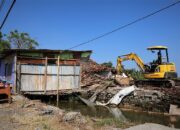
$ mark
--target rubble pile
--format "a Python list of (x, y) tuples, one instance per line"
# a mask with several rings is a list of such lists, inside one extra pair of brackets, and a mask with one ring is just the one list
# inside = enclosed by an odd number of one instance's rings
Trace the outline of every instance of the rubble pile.
[[(124, 74), (118, 75), (114, 73), (112, 73), (113, 68), (98, 64), (92, 60), (87, 61), (89, 62), (81, 62), (81, 88), (86, 91), (86, 100), (81, 100), (86, 104), (91, 105), (91, 103), (95, 103), (97, 101), (103, 103), (101, 104), (106, 103), (115, 95), (122, 90), (129, 87), (130, 86), (134, 83), (132, 78), (127, 76)], [(164, 112), (168, 112), (171, 104), (178, 105), (179, 107), (180, 101), (180, 87), (169, 88), (161, 87), (146, 86), (142, 86), (138, 88), (135, 87), (135, 90), (130, 94), (123, 99), (121, 104), (120, 107), (122, 106), (126, 106), (142, 108), (142, 110), (160, 112), (158, 111)]]
[(168, 96), (168, 101), (165, 101), (170, 103), (168, 104), (173, 104), (180, 105), (180, 87), (178, 86), (170, 88), (156, 87), (144, 87), (144, 89), (148, 89), (153, 91), (154, 90), (164, 93), (167, 98)]
[(84, 62), (82, 60), (81, 65), (81, 70), (82, 68), (81, 77), (81, 87), (90, 86), (100, 84), (104, 84), (106, 82), (112, 81), (114, 85), (113, 85), (114, 87), (118, 85), (119, 86), (127, 86), (132, 85), (133, 81), (134, 80), (130, 77), (127, 77), (124, 73), (121, 75), (116, 75), (112, 73), (114, 70), (114, 68), (108, 67), (104, 65), (99, 64), (92, 60), (91, 60)]
[(92, 60), (91, 60), (84, 62), (82, 60), (81, 65), (82, 70), (81, 75), (81, 83), (82, 85), (80, 86), (89, 86), (94, 84), (101, 83), (105, 80), (106, 80), (110, 77), (108, 76), (111, 72), (111, 70), (112, 68), (102, 65), (98, 64)]

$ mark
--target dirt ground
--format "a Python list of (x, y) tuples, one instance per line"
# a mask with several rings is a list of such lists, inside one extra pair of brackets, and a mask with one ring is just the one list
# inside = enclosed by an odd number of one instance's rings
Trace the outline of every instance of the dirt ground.
[(104, 126), (100, 125), (100, 126), (96, 125), (96, 122), (99, 120), (93, 119), (88, 118), (90, 117), (85, 117), (80, 114), (81, 113), (73, 112), (68, 112), (68, 113), (56, 107), (50, 106), (40, 102), (39, 100), (30, 100), (21, 96), (17, 95), (12, 97), (14, 101), (10, 104), (6, 103), (0, 103), (0, 130), (69, 130), (100, 130), (113, 129), (113, 126)]
[[(63, 110), (53, 106), (47, 105), (43, 103), (38, 100), (30, 100), (22, 96), (18, 95), (14, 96), (12, 96), (13, 101), (11, 104), (7, 103), (0, 103), (0, 130), (122, 130), (122, 128), (127, 128), (131, 126), (138, 125), (127, 121), (126, 122), (122, 122), (122, 124), (113, 120), (104, 120), (93, 118), (83, 116), (78, 112), (67, 112)], [(172, 128), (167, 128), (172, 130), (174, 129)]]

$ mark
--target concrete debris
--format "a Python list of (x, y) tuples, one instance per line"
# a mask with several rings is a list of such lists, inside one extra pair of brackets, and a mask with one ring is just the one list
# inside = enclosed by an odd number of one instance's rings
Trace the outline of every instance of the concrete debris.
[(95, 92), (89, 99), (89, 101), (94, 102), (95, 102), (96, 99), (98, 94), (102, 92), (108, 88), (110, 85), (111, 87), (112, 82), (108, 82), (105, 84), (101, 86), (103, 87), (101, 87), (95, 91)]
[[(134, 84), (134, 80), (123, 73), (121, 75), (117, 75), (114, 70), (113, 68), (110, 68), (103, 65), (98, 64), (95, 62), (91, 60), (87, 61), (89, 62), (82, 62), (82, 74), (81, 87), (86, 93), (86, 100), (84, 100), (86, 104), (88, 104), (95, 105), (91, 103), (93, 103), (97, 101), (98, 105), (101, 104), (105, 104), (109, 103), (108, 101), (115, 95), (124, 87), (130, 86)], [(129, 106), (139, 108), (145, 111), (165, 112), (169, 112), (170, 106), (170, 104), (172, 104), (180, 106), (180, 87), (176, 86), (171, 88), (156, 87), (146, 85), (136, 89), (133, 94), (129, 94), (126, 98), (125, 97), (120, 105), (120, 107)], [(106, 86), (108, 82), (112, 83), (107, 86)], [(120, 99), (119, 97), (116, 99)]]
[(42, 115), (40, 116), (44, 115), (48, 115), (52, 114), (59, 115), (63, 115), (64, 111), (60, 109), (57, 107), (49, 105), (42, 105), (44, 106), (39, 106), (39, 115)]
[[(117, 75), (115, 76), (115, 82), (121, 86), (129, 86), (130, 84), (132, 84), (133, 80), (133, 79), (126, 76), (124, 73), (123, 73), (122, 75)], [(124, 74), (124, 75), (123, 74)], [(125, 75), (125, 76), (124, 76)]]
[[(92, 94), (89, 98), (89, 99), (80, 98), (85, 104), (89, 106), (93, 106), (95, 101), (97, 100), (97, 97), (106, 98), (104, 94), (106, 94), (111, 88), (111, 90), (114, 88), (118, 88), (118, 90), (113, 93), (115, 94), (120, 90), (122, 86), (129, 86), (132, 79), (132, 78), (127, 77), (124, 73), (121, 75), (113, 75), (113, 69), (109, 67), (102, 65), (98, 64), (95, 62), (91, 60), (87, 61), (89, 62), (83, 62), (81, 63), (82, 69), (81, 82), (81, 86), (83, 90), (88, 90), (86, 91), (92, 93)], [(113, 95), (111, 94), (108, 96), (112, 97)]]
[(98, 94), (106, 90), (112, 83), (113, 82), (107, 82), (106, 84), (102, 85), (96, 90), (95, 91), (93, 95), (88, 99), (83, 98), (79, 96), (78, 96), (81, 101), (88, 106), (91, 107), (95, 106), (97, 104), (94, 103), (96, 99)]
[(85, 118), (82, 116), (80, 112), (70, 112), (66, 113), (63, 117), (63, 121), (65, 122), (69, 122), (70, 123), (74, 122), (78, 124), (83, 124), (87, 122)]
[(39, 115), (43, 116), (44, 115), (49, 115), (53, 113), (53, 110), (44, 110), (40, 112)]
[(83, 89), (88, 88), (94, 87), (101, 86), (101, 84), (106, 83), (104, 82), (112, 81), (111, 87), (116, 87), (117, 85), (122, 86), (128, 86), (132, 84), (133, 83), (133, 79), (132, 78), (127, 76), (127, 75), (123, 73), (120, 75), (116, 75), (113, 73), (114, 69), (106, 66), (104, 65), (98, 64), (92, 60), (87, 61), (89, 62), (82, 62), (81, 65), (82, 70), (81, 77), (81, 86)]
[[(107, 96), (113, 99), (109, 100), (109, 102), (105, 101), (107, 102), (106, 104), (104, 103), (97, 102), (97, 104), (96, 105), (105, 104), (103, 105), (112, 104), (118, 105), (124, 97), (126, 94), (122, 95), (124, 94), (121, 93), (125, 91), (119, 92), (122, 88), (122, 86), (130, 86), (131, 82), (134, 79), (127, 77), (124, 73), (121, 75), (113, 75), (113, 69), (109, 67), (102, 65), (98, 64), (95, 62), (91, 60), (87, 61), (89, 62), (82, 62), (81, 64), (82, 68), (81, 85), (82, 89), (87, 90), (90, 94), (92, 91), (92, 95), (88, 98), (90, 99), (85, 99), (81, 97), (80, 96), (80, 100), (86, 104), (86, 105), (91, 106), (91, 107), (95, 105), (94, 103), (98, 99), (96, 98), (101, 97), (102, 100), (107, 98), (105, 97)], [(113, 89), (116, 88), (118, 89), (114, 91), (114, 94), (112, 94), (112, 89)], [(119, 95), (114, 95), (118, 93)], [(106, 92), (110, 91), (109, 92), (109, 93)]]
[(16, 101), (14, 102), (19, 101), (23, 101), (28, 99), (20, 95), (17, 95), (13, 96), (12, 94), (12, 101)]
[(33, 103), (28, 103), (30, 104), (26, 104), (22, 107), (26, 108), (36, 105)]
[(122, 73), (122, 77), (127, 78), (128, 76), (124, 73)]
[(171, 103), (170, 107), (169, 114), (174, 115), (179, 115), (180, 117), (180, 108), (176, 105), (172, 105)]

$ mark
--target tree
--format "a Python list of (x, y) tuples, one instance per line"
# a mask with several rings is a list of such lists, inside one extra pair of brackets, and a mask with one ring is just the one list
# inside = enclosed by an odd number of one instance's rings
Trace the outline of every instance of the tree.
[(24, 33), (24, 32), (21, 33), (16, 30), (12, 31), (11, 31), (9, 35), (7, 35), (7, 39), (8, 39), (12, 46), (12, 48), (21, 49), (34, 49), (39, 45), (38, 42), (35, 41), (35, 40), (30, 37), (28, 33)]
[(10, 49), (11, 47), (10, 43), (6, 40), (3, 39), (3, 35), (0, 31), (0, 51), (3, 51), (5, 49)]
[(144, 79), (143, 73), (142, 72), (135, 69), (125, 69), (123, 72), (126, 74), (130, 75), (133, 79), (137, 80), (141, 80)]
[(107, 62), (102, 63), (102, 65), (104, 65), (108, 67), (111, 67), (112, 69), (113, 65), (111, 61)]

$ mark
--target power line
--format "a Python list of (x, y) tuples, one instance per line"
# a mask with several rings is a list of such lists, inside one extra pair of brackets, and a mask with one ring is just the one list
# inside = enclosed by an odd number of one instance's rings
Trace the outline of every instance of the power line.
[(70, 49), (77, 48), (78, 47), (94, 41), (106, 36), (111, 34), (115, 32), (125, 28), (132, 25), (145, 19), (152, 16), (165, 10), (173, 6), (175, 6), (175, 5), (180, 3), (180, 0), (178, 0), (178, 1), (167, 6), (158, 10), (147, 15), (139, 18), (127, 24), (121, 26), (111, 31), (105, 33), (101, 35), (91, 39), (87, 41), (76, 45), (71, 47), (68, 49), (66, 50), (72, 50)]
[(0, 4), (0, 13), (5, 2), (5, 0), (2, 0)]
[(1, 30), (7, 19), (7, 18), (9, 15), (16, 1), (17, 0), (13, 0), (13, 1), (4, 19), (0, 27), (0, 31)]

